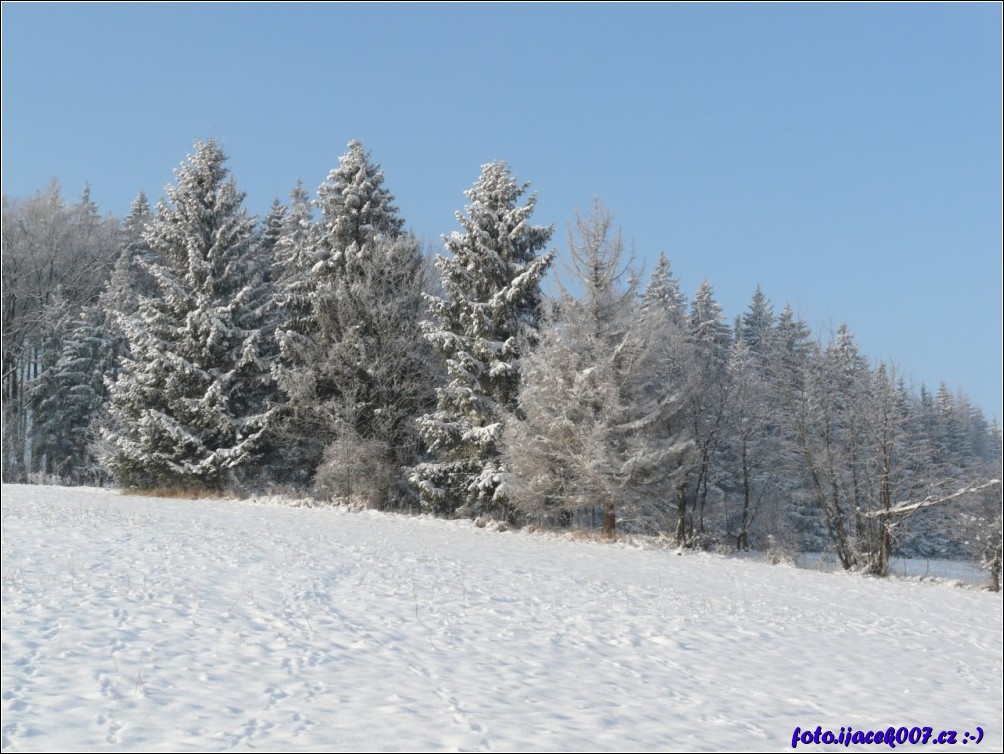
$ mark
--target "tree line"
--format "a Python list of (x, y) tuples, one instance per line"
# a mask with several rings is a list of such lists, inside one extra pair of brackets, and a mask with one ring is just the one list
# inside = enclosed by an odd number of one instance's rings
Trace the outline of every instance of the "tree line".
[[(196, 145), (155, 208), (140, 193), (124, 221), (101, 216), (86, 188), (79, 202), (67, 205), (55, 185), (33, 198), (3, 201), (3, 480), (202, 491), (300, 490), (371, 507), (536, 526), (593, 528), (606, 538), (620, 531), (662, 534), (682, 546), (765, 550), (780, 558), (798, 551), (832, 551), (844, 567), (885, 575), (893, 552), (933, 557), (979, 555), (998, 579), (1001, 557), (1001, 431), (962, 395), (909, 387), (897, 366), (864, 359), (846, 325), (819, 339), (788, 305), (779, 312), (758, 286), (746, 310), (730, 324), (706, 279), (689, 302), (664, 255), (644, 279), (602, 205), (576, 217), (569, 230), (564, 269), (554, 273), (553, 227), (532, 224), (536, 198), (503, 161), (484, 165), (442, 253), (433, 261), (401, 217), (379, 166), (355, 140), (312, 197), (300, 183), (261, 220), (248, 214), (220, 146), (213, 140)], [(552, 271), (558, 295), (545, 296), (540, 285)]]

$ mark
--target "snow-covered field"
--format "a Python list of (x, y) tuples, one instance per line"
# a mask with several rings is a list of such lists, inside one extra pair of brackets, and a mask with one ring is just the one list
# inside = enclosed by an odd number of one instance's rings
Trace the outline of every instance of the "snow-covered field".
[[(478, 529), (468, 522), (222, 501), (194, 501), (125, 497), (106, 490), (4, 486), (2, 544), (2, 747), (4, 751), (106, 750), (167, 751), (218, 750), (383, 751), (406, 750), (791, 750), (794, 728), (866, 731), (904, 726), (958, 731), (958, 745), (980, 725), (985, 736), (966, 750), (1002, 750), (1002, 597), (944, 582), (874, 579), (715, 556)], [(888, 749), (860, 744), (849, 750)]]

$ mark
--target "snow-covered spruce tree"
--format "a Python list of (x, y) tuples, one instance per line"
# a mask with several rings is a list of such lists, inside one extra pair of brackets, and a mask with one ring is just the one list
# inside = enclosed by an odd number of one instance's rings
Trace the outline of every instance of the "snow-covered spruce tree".
[(434, 379), (430, 350), (421, 337), (420, 320), (429, 279), (427, 262), (416, 239), (405, 230), (381, 171), (356, 140), (317, 192), (321, 221), (313, 231), (303, 206), (294, 195), (293, 224), (279, 244), (281, 269), (280, 294), (287, 320), (280, 333), (282, 356), (277, 376), (288, 399), (284, 431), (301, 455), (300, 466), (315, 476), (315, 491), (322, 496), (351, 497), (371, 506), (404, 505), (412, 492), (404, 481), (402, 468), (414, 464), (418, 455), (415, 417), (430, 406)]
[(92, 452), (92, 424), (99, 415), (107, 396), (104, 378), (113, 373), (117, 357), (107, 329), (107, 317), (99, 305), (90, 304), (74, 315), (58, 314), (62, 304), (57, 303), (46, 312), (51, 315), (55, 331), (53, 341), (55, 361), (49, 365), (33, 386), (32, 397), (36, 407), (36, 441), (35, 455), (39, 464), (38, 471), (50, 479), (58, 479), (61, 484), (99, 484), (106, 480)]
[(687, 301), (680, 288), (680, 284), (671, 270), (671, 264), (665, 254), (661, 253), (657, 261), (656, 266), (651, 275), (649, 283), (642, 295), (642, 306), (644, 311), (660, 312), (660, 317), (664, 317), (673, 328), (678, 331), (682, 330), (685, 326), (687, 314)]
[[(614, 538), (618, 517), (637, 522), (659, 517), (656, 508), (669, 498), (677, 477), (687, 469), (680, 461), (690, 446), (682, 435), (672, 436), (671, 427), (682, 406), (678, 383), (669, 378), (675, 371), (671, 362), (670, 308), (653, 309), (642, 314), (637, 299), (637, 280), (624, 256), (620, 235), (610, 236), (610, 215), (598, 205), (589, 218), (577, 218), (575, 237), (569, 243), (572, 288), (583, 291), (578, 297), (563, 289), (556, 316), (541, 331), (539, 345), (524, 358), (518, 413), (506, 423), (505, 453), (515, 505), (529, 516), (540, 516), (553, 522), (590, 525), (600, 519), (603, 537)], [(681, 418), (676, 429), (686, 432)]]
[(663, 473), (672, 482), (671, 489), (662, 490), (658, 509), (660, 513), (659, 531), (669, 529), (668, 512), (670, 508), (679, 530), (679, 522), (685, 519), (687, 507), (687, 483), (690, 472), (698, 459), (689, 414), (689, 395), (700, 386), (693, 384), (699, 375), (694, 352), (687, 336), (689, 327), (686, 297), (681, 293), (679, 282), (671, 272), (668, 259), (662, 253), (642, 295), (641, 314), (649, 337), (653, 338), (660, 351), (659, 359), (662, 365), (653, 390), (669, 392), (677, 398), (668, 406), (662, 429), (665, 439), (679, 447), (680, 451), (668, 456)]
[(766, 368), (767, 363), (773, 354), (773, 341), (774, 317), (773, 306), (758, 284), (747, 309), (741, 317), (740, 324), (736, 329), (735, 335), (737, 340), (743, 340), (762, 368)]
[[(276, 243), (272, 275), (275, 287), (274, 300), (279, 331), (277, 338), (283, 357), (279, 365), (288, 365), (294, 362), (305, 342), (307, 333), (313, 331), (312, 300), (313, 289), (311, 277), (312, 260), (317, 244), (318, 227), (313, 220), (313, 207), (308, 192), (299, 181), (290, 195), (291, 203), (283, 216), (279, 237)], [(282, 367), (276, 369), (277, 377), (281, 376)]]
[(394, 203), (394, 196), (384, 185), (384, 174), (379, 164), (374, 163), (360, 141), (354, 140), (348, 144), (348, 150), (340, 159), (339, 167), (331, 171), (326, 182), (319, 187), (317, 205), (322, 215), (321, 223), (322, 227), (315, 264), (321, 266), (314, 275), (322, 280), (345, 270), (351, 270), (352, 266), (368, 253), (370, 244), (378, 237), (396, 238), (403, 232), (405, 223)]
[(752, 545), (774, 550), (773, 555), (781, 555), (776, 549), (791, 546), (778, 496), (774, 494), (784, 475), (793, 473), (786, 467), (784, 447), (778, 425), (776, 392), (771, 377), (780, 352), (774, 326), (773, 307), (758, 285), (749, 306), (737, 322), (728, 367), (730, 391), (725, 418), (722, 446), (722, 456), (728, 471), (725, 482), (724, 517), (725, 533), (739, 550), (748, 550), (754, 523), (758, 519), (757, 532), (766, 535)]
[(260, 357), (261, 266), (256, 247), (255, 221), (242, 207), (244, 195), (238, 191), (225, 166), (226, 157), (216, 141), (196, 142), (194, 154), (176, 171), (177, 185), (167, 189), (169, 203), (161, 201), (144, 237), (156, 259), (146, 267), (157, 283), (160, 297), (143, 299), (136, 314), (123, 321), (130, 352), (117, 379), (110, 385), (109, 424), (102, 433), (106, 449), (104, 462), (120, 484), (129, 487), (187, 486), (220, 490), (231, 484), (237, 471), (255, 461), (269, 414), (263, 400), (269, 370)]
[(29, 422), (29, 481), (54, 482), (59, 484), (54, 466), (62, 453), (68, 451), (63, 439), (62, 381), (57, 378), (56, 366), (61, 356), (73, 312), (61, 286), (52, 291), (49, 301), (41, 312), (40, 335), (36, 358), (40, 367), (38, 375), (32, 381), (28, 390)]
[(693, 350), (695, 378), (687, 394), (689, 418), (697, 451), (697, 461), (687, 481), (685, 500), (689, 503), (689, 514), (681, 508), (675, 536), (681, 545), (695, 546), (705, 544), (705, 512), (709, 489), (715, 483), (716, 464), (729, 396), (728, 363), (731, 345), (731, 332), (723, 317), (723, 310), (715, 299), (710, 282), (704, 279), (693, 299), (688, 326), (688, 338)]
[(326, 358), (338, 380), (339, 392), (325, 407), (325, 414), (332, 420), (336, 439), (326, 447), (324, 460), (315, 477), (315, 491), (322, 495), (348, 498), (373, 507), (410, 507), (415, 496), (404, 475), (418, 458), (417, 416), (434, 406), (435, 367), (431, 350), (421, 336), (421, 317), (425, 310), (424, 294), (429, 290), (430, 268), (415, 237), (406, 233), (397, 238), (379, 237), (367, 249), (366, 256), (354, 259), (335, 287), (334, 297), (327, 302), (326, 313), (346, 325), (340, 339), (331, 345)]
[(298, 367), (306, 363), (311, 342), (308, 333), (314, 333), (312, 262), (317, 240), (318, 227), (313, 220), (313, 204), (302, 182), (298, 182), (290, 196), (291, 202), (283, 217), (280, 235), (276, 243), (272, 274), (274, 285), (273, 305), (276, 325), (275, 338), (280, 355), (272, 363), (272, 373), (279, 390), (279, 399), (271, 432), (277, 451), (271, 471), (272, 480), (305, 488), (313, 474), (323, 445), (309, 430), (309, 380), (296, 379)]
[[(92, 417), (88, 435), (90, 442), (89, 454), (96, 459), (107, 458), (109, 449), (102, 436), (101, 430), (110, 426), (108, 395), (108, 385), (117, 378), (123, 359), (128, 355), (129, 343), (124, 323), (137, 315), (142, 299), (159, 296), (158, 284), (146, 266), (155, 260), (145, 237), (147, 227), (153, 216), (145, 193), (141, 191), (134, 200), (119, 235), (119, 254), (106, 286), (100, 294), (97, 305), (104, 324), (105, 344), (105, 374), (95, 376), (102, 382), (101, 393), (104, 399)], [(108, 472), (102, 469), (99, 462), (96, 472), (104, 480)]]
[(258, 289), (253, 297), (259, 309), (255, 315), (262, 323), (263, 329), (271, 336), (267, 338), (265, 358), (271, 363), (277, 360), (279, 351), (275, 335), (275, 330), (285, 323), (286, 317), (280, 301), (278, 281), (280, 248), (288, 222), (288, 209), (276, 198), (263, 222), (256, 244), (256, 265), (261, 270), (257, 277), (259, 284)]
[(780, 506), (772, 506), (778, 530), (790, 535), (790, 540), (781, 540), (779, 544), (804, 551), (819, 551), (828, 547), (828, 536), (821, 512), (815, 504), (815, 495), (805, 473), (800, 428), (810, 385), (810, 367), (818, 356), (818, 347), (807, 324), (797, 316), (787, 302), (777, 318), (773, 333), (774, 355), (769, 359), (768, 376), (768, 391), (771, 397), (770, 419), (777, 432), (776, 469), (780, 475), (774, 500), (784, 501)]
[(260, 489), (273, 483), (285, 481), (283, 475), (287, 469), (286, 444), (277, 429), (281, 396), (277, 383), (271, 376), (271, 368), (279, 360), (279, 348), (275, 333), (285, 318), (277, 300), (277, 288), (274, 278), (279, 242), (286, 224), (287, 208), (276, 198), (256, 234), (248, 261), (249, 269), (254, 271), (249, 275), (244, 297), (245, 320), (261, 332), (258, 344), (258, 358), (268, 372), (267, 376), (259, 382), (257, 394), (249, 398), (252, 404), (269, 407), (269, 419), (258, 443), (258, 458), (255, 463), (243, 466), (234, 476), (233, 481), (243, 489)]
[(751, 529), (761, 507), (773, 490), (777, 480), (776, 436), (771, 425), (767, 383), (759, 361), (744, 333), (740, 332), (732, 347), (728, 368), (731, 391), (725, 419), (724, 449), (732, 467), (731, 487), (735, 488), (739, 499), (734, 511), (729, 510), (726, 495), (725, 532), (733, 541), (737, 550), (748, 550)]
[(942, 380), (934, 400), (935, 420), (933, 431), (934, 436), (935, 462), (941, 466), (953, 469), (965, 465), (970, 459), (971, 454), (966, 429), (968, 407), (963, 397), (953, 395), (946, 383)]
[(374, 242), (381, 237), (398, 238), (404, 227), (379, 165), (373, 164), (359, 141), (354, 141), (318, 190), (315, 204), (321, 213), (320, 222), (312, 223), (311, 207), (302, 200), (306, 197), (299, 186), (294, 190), (293, 203), (285, 233), (278, 243), (278, 297), (285, 319), (278, 334), (281, 356), (276, 376), (287, 401), (283, 432), (302, 441), (300, 465), (313, 477), (324, 448), (336, 438), (337, 411), (333, 404), (339, 402), (344, 369), (339, 358), (332, 355), (348, 326), (336, 305), (339, 287), (345, 280), (347, 268), (370, 253)]
[[(1000, 463), (1000, 455), (992, 449), (997, 446), (996, 431), (989, 426), (979, 410), (970, 404), (964, 393), (953, 394), (943, 382), (935, 393), (921, 385), (919, 400), (914, 402), (914, 435), (923, 447), (913, 450), (924, 456), (925, 477), (931, 482), (925, 496), (947, 495), (988, 477), (987, 463)], [(911, 517), (910, 525), (902, 528), (899, 545), (913, 556), (929, 557), (964, 557), (971, 554), (972, 534), (958, 524), (959, 519), (975, 515), (985, 519), (984, 512), (976, 512), (978, 498), (971, 495), (952, 500), (950, 505), (936, 505), (924, 508)]]
[(148, 224), (152, 218), (147, 198), (141, 191), (137, 196), (124, 223), (120, 236), (120, 252), (107, 285), (100, 297), (100, 302), (109, 319), (110, 331), (115, 338), (117, 356), (124, 349), (124, 335), (118, 321), (132, 316), (138, 311), (140, 298), (157, 296), (157, 283), (143, 265), (154, 260), (144, 236)]
[(445, 245), (451, 256), (440, 255), (436, 261), (442, 277), (443, 295), (428, 298), (432, 320), (425, 324), (425, 336), (445, 360), (448, 383), (437, 390), (437, 410), (420, 418), (420, 432), (432, 459), (415, 467), (411, 477), (426, 509), (444, 514), (512, 516), (513, 510), (504, 487), (501, 439), (504, 415), (516, 410), (520, 383), (520, 358), (537, 333), (541, 311), (540, 282), (552, 260), (553, 252), (540, 255), (553, 233), (553, 227), (531, 225), (529, 221), (537, 199), (532, 195), (520, 205), (529, 184), (518, 184), (504, 161), (484, 165), (479, 179), (466, 194), (471, 203), (457, 217), (464, 230), (447, 237)]

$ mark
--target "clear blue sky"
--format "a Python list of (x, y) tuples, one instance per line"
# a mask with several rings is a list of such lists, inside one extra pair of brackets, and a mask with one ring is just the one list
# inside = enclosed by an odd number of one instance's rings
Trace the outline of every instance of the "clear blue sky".
[(820, 336), (846, 321), (868, 358), (892, 360), (918, 383), (962, 389), (991, 416), (1002, 416), (1002, 4), (894, 5), (374, 5), (2, 4), (2, 183), (8, 196), (31, 196), (56, 176), (71, 199), (88, 180), (102, 210), (123, 217), (138, 190), (158, 199), (197, 138), (218, 138), (251, 211), (261, 215), (276, 196), (284, 200), (298, 178), (316, 189), (353, 138), (359, 138), (380, 164), (409, 226), (431, 244), (458, 227), (454, 216), (484, 162), (503, 159), (540, 194), (536, 221), (556, 225), (555, 244), (564, 247), (566, 223), (599, 196), (649, 269), (660, 251), (667, 252), (688, 296), (708, 277), (730, 319), (744, 310), (758, 282), (779, 311), (789, 301)]

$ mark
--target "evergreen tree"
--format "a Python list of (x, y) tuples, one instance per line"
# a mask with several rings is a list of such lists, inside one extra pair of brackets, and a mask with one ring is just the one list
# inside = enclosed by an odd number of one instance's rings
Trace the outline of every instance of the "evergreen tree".
[(61, 455), (67, 451), (62, 434), (64, 416), (62, 408), (62, 386), (57, 376), (56, 366), (61, 357), (67, 329), (72, 316), (71, 306), (61, 286), (56, 288), (41, 314), (40, 343), (37, 356), (40, 368), (38, 376), (31, 382), (29, 391), (30, 421), (29, 448), (31, 461), (29, 471), (51, 478), (58, 473), (55, 468)]
[(167, 189), (170, 203), (160, 202), (144, 236), (156, 260), (146, 266), (159, 288), (159, 298), (142, 300), (137, 314), (123, 321), (130, 348), (118, 378), (110, 386), (110, 425), (102, 432), (107, 446), (105, 463), (123, 486), (192, 486), (220, 489), (232, 482), (236, 471), (256, 460), (269, 413), (261, 398), (268, 379), (267, 366), (260, 357), (262, 336), (260, 316), (261, 266), (256, 253), (255, 222), (242, 207), (243, 199), (225, 165), (226, 157), (216, 142), (195, 142), (195, 153), (176, 171), (177, 185)]
[(709, 281), (704, 279), (693, 299), (689, 324), (689, 338), (695, 350), (698, 362), (707, 374), (720, 374), (728, 361), (731, 342), (731, 334), (728, 326), (725, 322), (722, 308), (715, 299), (713, 290)]
[(766, 356), (771, 350), (770, 339), (774, 324), (774, 317), (772, 305), (758, 284), (747, 311), (742, 315), (741, 330), (737, 327), (737, 338), (739, 335), (753, 353), (760, 357)]
[(731, 389), (725, 418), (724, 449), (731, 468), (732, 486), (738, 488), (739, 503), (737, 513), (731, 516), (726, 512), (727, 535), (733, 538), (737, 550), (748, 550), (750, 546), (750, 532), (762, 504), (774, 490), (779, 474), (776, 449), (777, 439), (769, 409), (768, 385), (759, 360), (744, 337), (738, 337), (733, 345), (728, 368)]
[(278, 363), (280, 356), (277, 331), (285, 318), (278, 301), (278, 290), (274, 280), (280, 243), (286, 223), (287, 208), (276, 198), (257, 233), (248, 260), (249, 269), (248, 284), (245, 294), (245, 319), (259, 329), (258, 358), (267, 372), (260, 381), (256, 395), (248, 397), (251, 404), (269, 407), (269, 415), (267, 424), (258, 444), (259, 457), (256, 463), (246, 466), (236, 478), (243, 486), (258, 487), (277, 481), (284, 481), (288, 468), (287, 445), (279, 430), (282, 397), (276, 380), (272, 376), (272, 369)]
[(414, 415), (425, 408), (431, 394), (432, 377), (418, 325), (428, 276), (420, 245), (405, 229), (381, 170), (355, 140), (317, 193), (321, 222), (313, 227), (301, 190), (295, 191), (287, 229), (279, 243), (279, 296), (286, 319), (280, 333), (281, 360), (276, 375), (288, 401), (284, 415), (285, 434), (294, 445), (301, 471), (312, 478), (327, 448), (331, 464), (348, 464), (347, 450), (369, 447), (367, 465), (378, 455), (379, 474), (370, 466), (326, 471), (316, 486), (319, 494), (360, 497), (363, 489), (357, 475), (380, 476), (386, 483), (366, 486), (365, 503), (381, 507), (389, 502), (400, 503), (405, 486), (400, 483), (401, 467), (415, 463)]
[(108, 283), (99, 299), (106, 318), (110, 343), (114, 358), (114, 370), (118, 369), (118, 361), (125, 353), (127, 344), (122, 321), (137, 314), (141, 298), (158, 296), (157, 284), (145, 265), (153, 261), (149, 245), (145, 239), (146, 228), (152, 217), (146, 195), (141, 191), (137, 196), (124, 223), (120, 237), (120, 251)]
[[(729, 468), (729, 490), (740, 499), (736, 515), (725, 515), (727, 533), (734, 541), (737, 549), (748, 550), (751, 530), (763, 503), (773, 501), (775, 488), (784, 472), (784, 465), (780, 458), (780, 436), (777, 425), (777, 417), (771, 412), (773, 394), (770, 377), (772, 368), (777, 356), (773, 307), (758, 285), (747, 310), (737, 321), (728, 367), (729, 395), (725, 423), (722, 453)], [(780, 528), (776, 504), (767, 519), (768, 538), (764, 543), (767, 547), (779, 545)]]
[(790, 304), (786, 304), (776, 320), (772, 336), (772, 354), (766, 367), (770, 405), (769, 420), (776, 433), (776, 453), (774, 467), (778, 472), (777, 488), (772, 500), (784, 502), (772, 503), (768, 512), (769, 528), (775, 536), (775, 544), (815, 551), (828, 547), (829, 543), (821, 512), (815, 502), (815, 495), (806, 477), (802, 455), (800, 430), (804, 408), (809, 405), (807, 394), (810, 366), (816, 357), (818, 348), (806, 323), (796, 316)]
[(278, 357), (278, 347), (276, 331), (285, 323), (286, 316), (280, 303), (281, 247), (288, 221), (288, 208), (276, 197), (263, 221), (257, 244), (257, 256), (261, 271), (259, 276), (261, 284), (259, 299), (263, 308), (260, 314), (272, 350), (267, 355), (270, 364)]
[(368, 245), (366, 254), (353, 260), (350, 271), (340, 278), (328, 311), (347, 326), (341, 338), (327, 351), (327, 362), (338, 375), (339, 394), (327, 407), (334, 421), (334, 439), (325, 450), (325, 460), (315, 479), (315, 490), (322, 495), (348, 498), (373, 507), (410, 506), (415, 494), (404, 478), (404, 472), (418, 461), (417, 416), (431, 408), (434, 402), (433, 387), (437, 376), (430, 348), (422, 337), (420, 320), (425, 308), (424, 295), (429, 288), (430, 268), (416, 239), (408, 233), (395, 238), (380, 237)]
[[(313, 208), (308, 192), (299, 181), (290, 196), (292, 202), (283, 217), (280, 234), (276, 244), (276, 256), (272, 272), (275, 283), (275, 302), (278, 325), (277, 339), (283, 356), (283, 365), (296, 363), (304, 347), (306, 335), (314, 330), (312, 298), (313, 290), (311, 274), (313, 256), (317, 246), (317, 229), (312, 216)], [(276, 371), (277, 376), (282, 372), (281, 368)]]
[(935, 434), (936, 462), (950, 469), (963, 467), (970, 456), (970, 451), (966, 429), (969, 407), (953, 395), (945, 382), (941, 382), (935, 398), (935, 408), (936, 420), (934, 430)]
[(313, 358), (311, 336), (317, 329), (313, 314), (315, 282), (311, 274), (319, 229), (312, 219), (313, 205), (303, 183), (299, 181), (290, 194), (291, 202), (283, 217), (273, 265), (275, 339), (279, 354), (270, 367), (279, 392), (279, 399), (273, 424), (275, 453), (271, 476), (275, 481), (303, 486), (307, 484), (316, 467), (323, 445), (312, 430), (310, 408), (312, 393), (310, 380), (302, 379), (299, 369)]
[(315, 262), (319, 267), (314, 274), (324, 279), (332, 277), (335, 273), (351, 269), (353, 264), (366, 256), (377, 237), (397, 238), (404, 230), (404, 220), (400, 217), (392, 194), (384, 185), (384, 175), (379, 165), (373, 163), (360, 141), (354, 140), (348, 144), (348, 152), (341, 157), (339, 167), (331, 171), (326, 182), (319, 187), (317, 204), (322, 215), (320, 236)]
[(444, 513), (491, 514), (511, 515), (512, 511), (502, 484), (501, 438), (504, 415), (516, 411), (520, 380), (520, 358), (535, 337), (541, 313), (540, 281), (552, 261), (552, 252), (540, 256), (554, 229), (528, 223), (537, 201), (535, 196), (520, 204), (529, 184), (519, 185), (504, 161), (484, 165), (479, 179), (466, 194), (470, 201), (465, 214), (456, 215), (465, 232), (455, 232), (445, 240), (450, 256), (439, 256), (436, 262), (442, 276), (443, 295), (429, 298), (432, 320), (426, 324), (425, 336), (445, 360), (449, 383), (437, 390), (437, 410), (420, 418), (420, 432), (434, 460), (418, 465), (411, 477), (428, 509)]
[(689, 419), (697, 453), (697, 461), (687, 482), (686, 493), (690, 509), (689, 516), (681, 509), (677, 527), (677, 540), (682, 544), (701, 544), (704, 536), (705, 511), (709, 489), (713, 481), (715, 456), (718, 450), (728, 402), (729, 384), (728, 364), (731, 342), (730, 329), (725, 322), (722, 308), (715, 299), (711, 285), (706, 279), (700, 286), (692, 302), (687, 334), (694, 358), (694, 381), (687, 395)]
[(277, 248), (283, 232), (287, 210), (286, 206), (276, 197), (273, 202), (264, 220), (260, 240), (260, 248), (271, 253)]
[(67, 313), (64, 299), (58, 296), (48, 313), (52, 320), (51, 362), (33, 386), (32, 397), (36, 407), (35, 433), (37, 437), (35, 453), (40, 471), (64, 484), (101, 483), (103, 477), (92, 451), (92, 425), (101, 410), (107, 395), (104, 378), (112, 373), (116, 356), (107, 331), (105, 314), (98, 305), (89, 305), (75, 315)]
[(672, 273), (670, 263), (665, 254), (660, 254), (655, 268), (650, 278), (650, 282), (642, 296), (643, 311), (651, 309), (661, 312), (660, 316), (666, 316), (671, 324), (680, 329), (684, 328), (686, 321), (686, 297), (682, 294), (679, 282)]
[(773, 372), (778, 381), (783, 384), (783, 394), (797, 391), (802, 380), (805, 366), (814, 349), (811, 331), (806, 323), (795, 316), (790, 304), (786, 304), (777, 320), (775, 330), (778, 353), (776, 357)]

